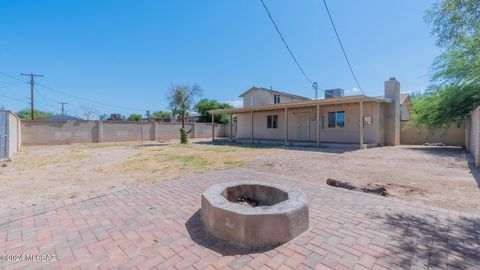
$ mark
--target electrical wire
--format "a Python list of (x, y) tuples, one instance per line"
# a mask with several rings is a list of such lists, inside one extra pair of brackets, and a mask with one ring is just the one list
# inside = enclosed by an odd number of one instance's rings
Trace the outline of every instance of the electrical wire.
[[(130, 111), (138, 112), (142, 112), (146, 111), (142, 109), (123, 106), (114, 105), (101, 102), (92, 100), (78, 96), (70, 94), (66, 92), (61, 91), (48, 86), (41, 83), (36, 82), (35, 84), (55, 93), (60, 94), (71, 97), (76, 99), (81, 100), (86, 103), (95, 104), (98, 106), (100, 105), (107, 108), (112, 109), (112, 108), (125, 110)], [(1, 71), (0, 70), (0, 74), (1, 74), (12, 79), (13, 79), (27, 83), (30, 81), (26, 81), (22, 79)]]
[(324, 5), (330, 20), (332, 26), (334, 31), (337, 38), (337, 40), (340, 46), (344, 56), (349, 68), (352, 75), (359, 89), (362, 93), (364, 96), (365, 94), (359, 83), (359, 82), (354, 72), (351, 64), (347, 55), (344, 47), (341, 41), (340, 37), (336, 28), (335, 24), (328, 7), (326, 0), (323, 0)]
[(53, 92), (74, 98), (90, 103), (104, 106), (105, 107), (120, 109), (131, 111), (139, 112), (143, 112), (146, 111), (142, 109), (129, 107), (114, 105), (109, 104), (88, 99), (74, 95), (55, 89), (48, 86), (40, 83), (35, 83), (38, 85)]
[(16, 83), (18, 84), (14, 84), (8, 85), (0, 86), (0, 90), (1, 89), (17, 86), (25, 84), (23, 83)]
[(35, 93), (39, 95), (38, 96), (43, 100), (44, 104), (56, 110), (57, 109), (59, 108), (50, 103), (47, 98), (43, 95), (41, 91), (38, 90), (40, 89), (36, 89)]
[(302, 73), (308, 82), (312, 85), (313, 85), (313, 82), (306, 73), (299, 63), (299, 62), (288, 45), (284, 37), (272, 16), (268, 8), (264, 2), (264, 0), (260, 0), (260, 1), (262, 4), (267, 13), (267, 14), (270, 19), (281, 39), (286, 48), (294, 61), (296, 65)]
[(28, 105), (28, 102), (22, 99), (17, 98), (2, 94), (0, 94), (0, 96), (6, 98), (17, 101), (24, 103), (27, 103)]

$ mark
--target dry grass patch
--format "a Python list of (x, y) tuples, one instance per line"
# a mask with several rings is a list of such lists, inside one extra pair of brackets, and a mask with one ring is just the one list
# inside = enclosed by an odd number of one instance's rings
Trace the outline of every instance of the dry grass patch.
[(99, 149), (112, 148), (116, 148), (129, 147), (130, 145), (122, 143), (92, 143), (88, 144), (78, 144), (72, 145), (72, 149)]
[(60, 153), (40, 155), (34, 158), (28, 158), (30, 155), (26, 152), (22, 152), (17, 155), (13, 164), (14, 167), (20, 170), (24, 170), (39, 169), (49, 167), (61, 167), (67, 164), (87, 160), (91, 157), (91, 155), (75, 149), (71, 149)]
[(137, 171), (150, 172), (155, 172), (160, 171), (166, 175), (175, 175), (192, 172), (203, 172), (215, 169), (219, 170), (245, 166), (248, 164), (248, 160), (240, 153), (245, 150), (239, 148), (224, 146), (209, 146), (190, 144), (183, 145), (181, 144), (174, 144), (166, 146), (153, 146), (140, 148), (136, 149), (136, 153), (133, 157), (108, 168), (102, 167), (95, 169), (100, 173), (108, 173), (117, 170), (128, 173)]

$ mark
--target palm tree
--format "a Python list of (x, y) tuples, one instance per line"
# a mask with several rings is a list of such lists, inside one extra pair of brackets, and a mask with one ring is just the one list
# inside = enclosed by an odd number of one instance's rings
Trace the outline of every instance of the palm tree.
[(169, 90), (168, 93), (169, 107), (172, 111), (173, 115), (180, 118), (182, 125), (182, 129), (186, 128), (185, 127), (185, 117), (192, 108), (194, 104), (195, 99), (201, 95), (202, 91), (199, 85), (195, 84), (193, 86), (185, 85), (172, 85)]

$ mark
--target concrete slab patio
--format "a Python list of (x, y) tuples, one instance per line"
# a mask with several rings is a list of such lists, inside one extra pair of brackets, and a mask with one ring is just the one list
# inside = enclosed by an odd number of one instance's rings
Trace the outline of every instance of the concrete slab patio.
[[(355, 269), (480, 269), (480, 216), (456, 212), (374, 195), (330, 187), (321, 182), (290, 179), (246, 169), (234, 169), (162, 182), (148, 187), (130, 188), (90, 199), (57, 205), (42, 205), (0, 214), (0, 255), (56, 255), (55, 260), (29, 261), (20, 257), (15, 260), (0, 260), (0, 267), (7, 269), (111, 269)], [(285, 185), (305, 192), (310, 200), (310, 230), (288, 243), (268, 250), (243, 250), (214, 239), (205, 234), (201, 225), (199, 213), (201, 193), (213, 183), (243, 179), (264, 181)]]

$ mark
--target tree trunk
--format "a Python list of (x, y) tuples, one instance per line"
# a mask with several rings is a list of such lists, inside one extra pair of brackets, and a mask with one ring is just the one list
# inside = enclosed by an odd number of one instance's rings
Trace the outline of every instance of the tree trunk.
[(183, 130), (185, 127), (185, 115), (183, 112), (181, 115), (181, 121)]

